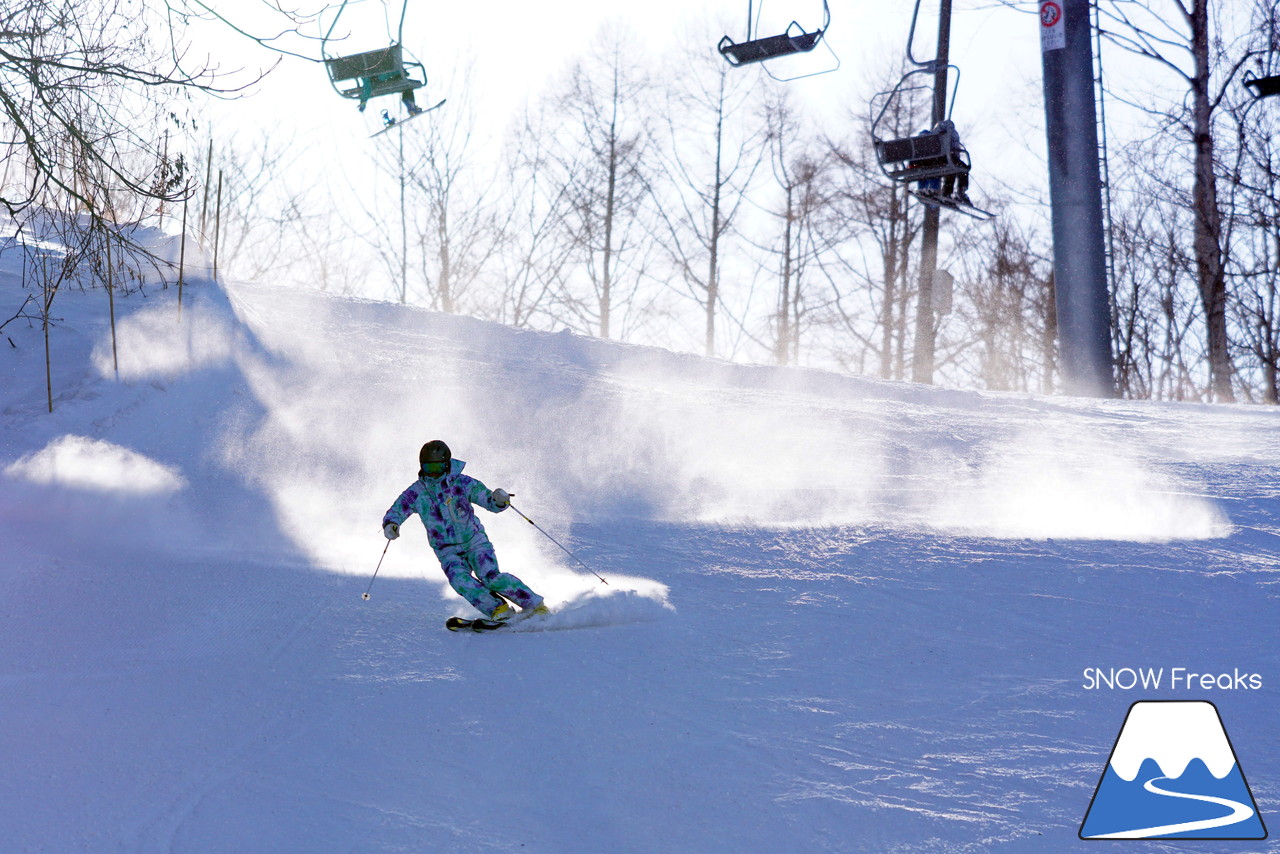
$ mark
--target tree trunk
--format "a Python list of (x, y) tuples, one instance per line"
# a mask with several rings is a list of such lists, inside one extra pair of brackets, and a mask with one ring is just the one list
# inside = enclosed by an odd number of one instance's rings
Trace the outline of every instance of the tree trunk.
[(611, 282), (611, 268), (613, 249), (613, 230), (618, 171), (618, 160), (617, 115), (620, 95), (618, 81), (618, 69), (614, 68), (614, 84), (612, 92), (612, 111), (608, 136), (607, 186), (604, 217), (604, 241), (602, 285), (600, 295), (600, 338), (610, 338)]
[[(715, 354), (715, 323), (718, 294), (718, 252), (721, 230), (721, 202), (723, 183), (723, 168), (722, 163), (724, 120), (723, 108), (717, 116), (716, 128), (715, 179), (713, 190), (712, 211), (712, 222), (710, 236), (709, 265), (705, 312), (706, 325), (705, 334), (705, 355), (713, 358)], [(721, 87), (721, 104), (723, 104), (723, 77)]]
[(786, 202), (783, 247), (783, 264), (781, 288), (779, 299), (778, 328), (775, 349), (775, 358), (778, 365), (788, 365), (788, 355), (790, 351), (790, 339), (792, 334), (791, 321), (792, 238), (793, 230), (793, 188), (789, 186), (786, 189)]
[(441, 310), (447, 313), (454, 313), (456, 309), (451, 280), (451, 263), (448, 214), (448, 198), (447, 193), (442, 201), (437, 225), (439, 242), (438, 256), (439, 266), (438, 292), (440, 297)]
[(1192, 43), (1195, 71), (1192, 81), (1192, 99), (1194, 146), (1194, 182), (1193, 186), (1194, 248), (1199, 290), (1206, 317), (1208, 352), (1212, 391), (1215, 398), (1221, 401), (1233, 402), (1232, 378), (1233, 372), (1227, 328), (1227, 299), (1224, 266), (1221, 247), (1222, 217), (1218, 205), (1211, 122), (1213, 106), (1209, 94), (1209, 35), (1208, 0), (1196, 0), (1190, 15)]

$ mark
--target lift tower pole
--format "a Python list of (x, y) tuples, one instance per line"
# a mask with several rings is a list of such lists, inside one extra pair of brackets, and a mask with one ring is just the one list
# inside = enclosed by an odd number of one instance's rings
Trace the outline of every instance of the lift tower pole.
[(1053, 234), (1055, 299), (1059, 345), (1059, 367), (1064, 393), (1081, 396), (1108, 397), (1115, 395), (1110, 334), (1110, 303), (1107, 278), (1089, 0), (1041, 0), (1040, 23)]
[[(916, 317), (916, 332), (913, 351), (912, 376), (914, 382), (932, 384), (935, 363), (936, 323), (933, 294), (937, 263), (937, 253), (940, 224), (940, 206), (926, 204), (924, 214), (920, 271)], [(934, 63), (934, 85), (931, 129), (946, 118), (947, 105), (949, 46), (952, 0), (941, 0), (936, 57)]]

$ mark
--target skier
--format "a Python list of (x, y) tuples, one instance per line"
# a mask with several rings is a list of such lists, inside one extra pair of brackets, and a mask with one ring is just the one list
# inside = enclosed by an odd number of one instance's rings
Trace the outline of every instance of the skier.
[[(916, 181), (917, 191), (921, 196), (933, 197), (937, 195), (941, 188), (941, 180), (935, 177)], [(946, 165), (946, 157), (930, 157), (928, 158), (917, 158), (908, 162), (908, 169), (920, 169), (933, 168)], [(927, 137), (931, 136), (930, 130), (926, 129), (918, 132), (917, 137)]]
[(941, 190), (941, 196), (951, 198), (963, 205), (972, 205), (967, 195), (969, 181), (970, 163), (968, 153), (960, 140), (960, 136), (953, 123), (949, 120), (944, 120), (934, 127), (934, 133), (950, 132), (953, 161), (964, 169), (957, 174), (949, 174), (943, 180)]
[(414, 512), (420, 516), (427, 530), (429, 541), (452, 588), (490, 620), (505, 621), (516, 613), (507, 600), (526, 612), (542, 615), (550, 613), (542, 598), (514, 575), (500, 571), (494, 550), (482, 524), (473, 511), (473, 504), (500, 513), (510, 505), (511, 495), (502, 489), (489, 490), (482, 482), (461, 473), (465, 463), (452, 458), (450, 448), (441, 440), (432, 440), (421, 448), (419, 479), (404, 491), (382, 518), (384, 535), (391, 541), (399, 537), (399, 525)]
[(918, 195), (928, 200), (937, 200), (973, 206), (967, 195), (970, 167), (968, 153), (961, 143), (959, 134), (951, 120), (942, 120), (931, 130), (922, 130), (917, 136), (950, 136), (950, 152), (944, 156), (921, 158), (909, 161), (908, 169), (931, 169), (944, 168), (949, 171), (942, 177), (931, 177), (916, 181)]

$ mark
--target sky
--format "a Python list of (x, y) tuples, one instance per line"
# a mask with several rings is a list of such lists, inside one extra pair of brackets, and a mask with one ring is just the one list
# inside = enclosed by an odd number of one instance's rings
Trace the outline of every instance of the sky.
[[(653, 0), (640, 6), (556, 0), (540, 4), (499, 0), (482, 6), (411, 2), (405, 19), (404, 47), (425, 66), (429, 83), (417, 100), (424, 105), (449, 100), (421, 122), (476, 122), (471, 157), (475, 174), (503, 174), (508, 131), (527, 106), (557, 91), (573, 62), (585, 56), (609, 26), (623, 29), (641, 53), (636, 62), (653, 74), (679, 77), (698, 57), (715, 57), (715, 46), (726, 33), (737, 42), (746, 37), (747, 2), (715, 0), (694, 6), (680, 0)], [(395, 96), (374, 100), (364, 114), (333, 90), (321, 62), (269, 52), (226, 27), (204, 25), (191, 31), (193, 55), (204, 49), (233, 80), (274, 65), (269, 75), (239, 98), (205, 105), (197, 112), (204, 123), (196, 138), (211, 134), (218, 149), (234, 136), (238, 147), (253, 147), (263, 133), (290, 164), (293, 185), (314, 188), (307, 204), (350, 213), (331, 239), (367, 233), (363, 211), (373, 211), (393, 228), (399, 217), (396, 175), (375, 165), (394, 156), (397, 133), (369, 138), (380, 126), (378, 112), (401, 109)], [(1048, 212), (1036, 200), (1047, 195), (1038, 21), (1034, 15), (985, 0), (955, 0), (951, 30), (952, 86), (958, 86), (953, 115), (974, 165), (969, 193), (979, 206), (991, 207), (1013, 187), (1026, 204), (1021, 212), (1035, 222), (1044, 222)], [(833, 0), (825, 46), (795, 60), (793, 73), (837, 69), (791, 82), (777, 82), (756, 65), (734, 70), (764, 91), (786, 89), (800, 102), (818, 134), (847, 139), (871, 110), (870, 97), (896, 83), (912, 20), (913, 4)], [(354, 31), (338, 52), (355, 53), (385, 44), (396, 28), (401, 8), (398, 0), (362, 0), (345, 7), (336, 29)], [(822, 0), (767, 1), (759, 15), (759, 33), (782, 33), (793, 19), (810, 31), (823, 23)], [(262, 34), (281, 28), (257, 16), (261, 0), (221, 0), (217, 7), (244, 29)], [(939, 6), (937, 0), (923, 0), (913, 52), (918, 59), (934, 55)], [(359, 282), (369, 265), (358, 262), (350, 274), (338, 277), (347, 291), (378, 299), (397, 299), (377, 282)], [(281, 45), (319, 60), (320, 42), (294, 38)], [(661, 341), (673, 347), (701, 346), (702, 334), (694, 330)], [(743, 358), (751, 346), (746, 340), (720, 343), (733, 358)], [(955, 234), (974, 225), (967, 218), (949, 217), (945, 229)], [(744, 293), (735, 297), (744, 315), (752, 313), (755, 297)], [(326, 14), (309, 31), (321, 35), (332, 18)], [(758, 123), (759, 117), (743, 111), (735, 120)], [(754, 288), (746, 274), (738, 278), (744, 291)]]
[[(496, 0), (486, 4), (412, 3), (405, 21), (404, 45), (425, 66), (429, 80), (422, 103), (451, 98), (434, 120), (447, 122), (461, 108), (458, 77), (469, 67), (475, 79), (468, 102), (476, 111), (481, 138), (497, 139), (528, 100), (548, 91), (608, 24), (630, 30), (646, 53), (637, 59), (662, 73), (679, 74), (682, 52), (711, 51), (725, 33), (739, 42), (745, 36), (746, 4), (717, 0), (693, 7), (681, 0), (655, 0), (634, 6), (565, 1), (534, 4)], [(1028, 125), (1038, 129), (1040, 68), (1037, 19), (1018, 10), (957, 2), (952, 24), (952, 62), (961, 68), (955, 118), (977, 163), (1007, 159), (1006, 140), (1026, 138)], [(204, 114), (216, 136), (234, 129), (270, 128), (273, 134), (301, 136), (309, 152), (332, 158), (359, 158), (373, 144), (366, 137), (378, 128), (377, 113), (384, 107), (397, 107), (394, 97), (375, 102), (364, 116), (332, 90), (321, 64), (287, 56), (247, 97), (208, 107)], [(832, 0), (827, 45), (804, 57), (800, 70), (820, 70), (840, 64), (833, 72), (789, 83), (776, 83), (755, 67), (740, 69), (764, 86), (789, 86), (808, 105), (816, 122), (839, 126), (849, 114), (865, 115), (877, 80), (903, 54), (911, 21), (912, 5), (874, 3), (869, 0)], [(274, 57), (229, 30), (204, 26), (192, 32), (194, 54), (205, 48), (224, 69), (262, 67)], [(350, 43), (357, 52), (386, 37), (388, 15), (394, 27), (400, 7), (396, 0), (361, 0), (348, 6), (338, 24), (356, 30)], [(822, 4), (814, 0), (766, 3), (760, 15), (761, 32), (782, 32), (793, 18), (810, 30), (822, 22)], [(932, 56), (938, 4), (923, 3), (915, 52), (917, 57)], [(251, 0), (231, 0), (217, 7), (239, 21), (253, 21)], [(295, 40), (290, 46), (318, 58), (318, 45)], [(1039, 169), (1033, 157), (1020, 168)], [(1044, 141), (1033, 137), (1028, 144), (1042, 149)]]

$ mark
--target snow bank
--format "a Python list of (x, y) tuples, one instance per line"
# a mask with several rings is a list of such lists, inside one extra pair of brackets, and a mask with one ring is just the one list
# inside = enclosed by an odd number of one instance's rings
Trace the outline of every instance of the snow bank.
[(185, 487), (187, 482), (176, 469), (157, 462), (139, 453), (104, 440), (68, 435), (55, 440), (41, 450), (24, 456), (3, 469), (7, 477), (44, 485), (60, 485), (103, 492), (141, 495), (173, 493)]

